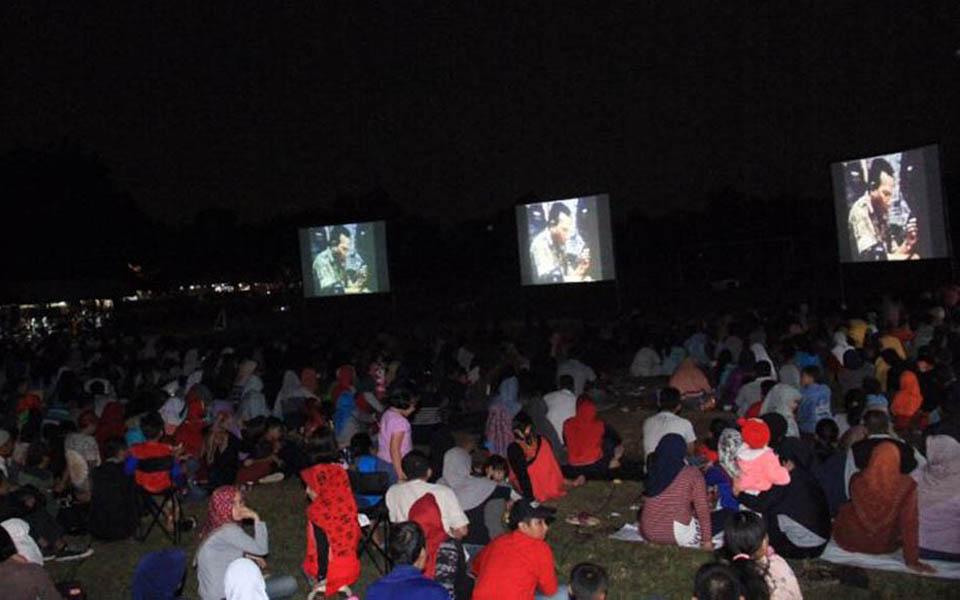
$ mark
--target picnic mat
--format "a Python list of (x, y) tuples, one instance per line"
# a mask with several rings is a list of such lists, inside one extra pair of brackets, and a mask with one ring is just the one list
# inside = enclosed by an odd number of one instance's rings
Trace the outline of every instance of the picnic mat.
[(826, 547), (820, 559), (831, 563), (864, 568), (907, 573), (909, 574), (960, 580), (960, 563), (932, 560), (921, 560), (937, 569), (937, 574), (922, 574), (908, 568), (905, 564), (901, 550), (891, 554), (870, 555), (859, 553), (849, 552), (839, 547), (832, 539)]

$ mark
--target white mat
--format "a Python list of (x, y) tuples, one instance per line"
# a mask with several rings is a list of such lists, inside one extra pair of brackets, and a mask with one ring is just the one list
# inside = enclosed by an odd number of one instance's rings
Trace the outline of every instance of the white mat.
[[(627, 523), (621, 527), (618, 531), (608, 536), (611, 539), (620, 541), (644, 543), (645, 541), (636, 523)], [(713, 537), (714, 548), (722, 547), (723, 541), (723, 533), (722, 532)], [(698, 550), (699, 546), (690, 546)]]
[(832, 539), (826, 547), (820, 559), (832, 563), (864, 568), (898, 572), (919, 575), (960, 580), (960, 563), (932, 560), (921, 560), (937, 569), (937, 573), (928, 575), (919, 573), (910, 569), (905, 565), (902, 552), (898, 551), (892, 554), (872, 555), (850, 552), (839, 547)]

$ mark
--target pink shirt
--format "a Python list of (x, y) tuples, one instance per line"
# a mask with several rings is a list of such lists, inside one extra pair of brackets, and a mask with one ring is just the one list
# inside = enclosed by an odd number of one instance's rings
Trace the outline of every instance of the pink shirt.
[(392, 464), (392, 458), (390, 452), (390, 441), (394, 434), (403, 433), (403, 437), (400, 447), (400, 454), (401, 458), (407, 454), (413, 449), (410, 424), (406, 417), (393, 409), (389, 409), (384, 412), (379, 424), (380, 430), (378, 436), (378, 442), (377, 457), (387, 462)]

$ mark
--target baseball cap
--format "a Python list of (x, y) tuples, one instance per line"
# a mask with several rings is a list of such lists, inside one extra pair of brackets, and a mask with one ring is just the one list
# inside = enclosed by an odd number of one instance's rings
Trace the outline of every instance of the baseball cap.
[(511, 529), (516, 529), (520, 522), (536, 518), (547, 520), (552, 520), (556, 512), (555, 508), (544, 506), (537, 502), (529, 500), (524, 498), (516, 501), (510, 510), (509, 519), (509, 524)]

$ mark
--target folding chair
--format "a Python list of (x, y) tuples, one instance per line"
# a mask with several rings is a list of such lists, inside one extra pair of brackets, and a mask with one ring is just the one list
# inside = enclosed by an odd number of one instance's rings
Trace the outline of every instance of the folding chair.
[[(138, 524), (135, 536), (138, 541), (144, 542), (156, 525), (160, 524), (160, 528), (175, 546), (180, 544), (180, 519), (181, 511), (178, 485), (171, 481), (170, 487), (155, 491), (149, 490), (138, 484), (137, 487), (139, 499), (138, 506)], [(136, 472), (142, 474), (170, 473), (174, 458), (170, 456), (138, 460)], [(161, 522), (165, 517), (164, 510), (169, 506), (173, 515), (173, 521), (172, 532), (165, 529)], [(150, 516), (149, 525), (144, 528), (143, 521), (144, 516)]]
[[(381, 496), (380, 501), (375, 505), (364, 507), (358, 507), (358, 513), (366, 516), (371, 523), (362, 529), (362, 536), (358, 546), (358, 553), (367, 556), (381, 575), (389, 573), (392, 569), (392, 563), (385, 549), (389, 543), (390, 527), (389, 513), (385, 500), (385, 495), (389, 485), (388, 473), (382, 472), (374, 472), (364, 473), (348, 470), (351, 487), (355, 495)], [(382, 532), (383, 547), (377, 543), (373, 536), (378, 530)]]

